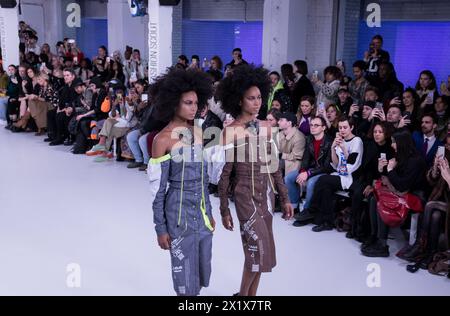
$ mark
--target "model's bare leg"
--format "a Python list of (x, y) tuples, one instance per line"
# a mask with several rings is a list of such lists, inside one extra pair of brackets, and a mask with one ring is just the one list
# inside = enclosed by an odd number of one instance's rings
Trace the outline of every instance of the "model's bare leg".
[(250, 291), (253, 284), (258, 273), (249, 272), (244, 266), (244, 269), (242, 277), (240, 293), (240, 296), (250, 296)]
[(255, 297), (257, 294), (257, 292), (259, 285), (262, 273), (256, 273), (253, 281), (249, 289), (248, 296), (253, 297)]

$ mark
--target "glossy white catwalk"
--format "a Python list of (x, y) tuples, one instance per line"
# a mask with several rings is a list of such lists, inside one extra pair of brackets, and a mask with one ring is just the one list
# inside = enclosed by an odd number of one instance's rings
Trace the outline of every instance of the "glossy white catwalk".
[[(89, 157), (72, 155), (67, 147), (52, 148), (31, 134), (13, 134), (0, 127), (0, 154), (0, 295), (173, 295), (168, 253), (158, 248), (152, 222), (152, 210), (149, 204), (148, 185), (145, 174), (126, 169), (126, 164), (116, 162), (96, 164)], [(310, 227), (296, 228), (276, 215), (274, 229), (277, 246), (278, 267), (271, 274), (263, 275), (259, 294), (271, 296), (282, 295), (429, 295), (450, 294), (450, 280), (433, 276), (423, 270), (413, 275), (405, 271), (405, 264), (393, 256), (387, 259), (371, 259), (361, 256), (357, 243), (345, 239), (344, 235), (334, 232), (316, 234), (310, 231)], [(213, 248), (213, 272), (210, 288), (203, 290), (202, 295), (231, 295), (239, 289), (243, 259), (239, 232), (229, 233), (222, 228), (218, 208), (218, 200), (212, 198), (217, 224)], [(391, 242), (392, 253), (399, 249), (400, 242)]]

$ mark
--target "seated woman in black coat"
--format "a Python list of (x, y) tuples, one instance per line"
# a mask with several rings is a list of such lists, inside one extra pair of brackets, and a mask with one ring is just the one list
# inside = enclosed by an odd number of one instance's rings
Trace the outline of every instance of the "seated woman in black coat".
[(396, 255), (400, 258), (412, 262), (417, 262), (419, 267), (423, 267), (426, 269), (431, 262), (434, 256), (439, 250), (439, 241), (442, 228), (446, 229), (446, 244), (444, 250), (449, 249), (450, 239), (449, 235), (450, 223), (449, 211), (450, 193), (449, 187), (450, 177), (450, 171), (448, 163), (450, 156), (450, 152), (447, 148), (445, 151), (445, 157), (437, 155), (432, 168), (427, 173), (427, 178), (428, 182), (433, 188), (425, 208), (419, 228), (418, 235), (415, 244), (404, 252), (401, 251)]
[[(402, 130), (395, 133), (392, 137), (392, 147), (395, 152), (395, 158), (388, 160), (383, 158), (378, 161), (378, 171), (382, 174), (387, 166), (387, 175), (381, 177), (383, 184), (388, 187), (390, 191), (400, 195), (404, 193), (413, 192), (421, 186), (425, 180), (426, 163), (417, 151), (409, 131)], [(378, 213), (376, 200), (371, 198), (370, 205), (370, 210), (372, 230), (372, 237), (369, 241), (362, 245), (362, 255), (369, 257), (389, 257), (389, 247), (387, 243), (389, 228), (383, 221)]]
[(376, 122), (368, 134), (368, 138), (364, 142), (364, 153), (360, 176), (352, 185), (350, 189), (352, 201), (352, 230), (347, 234), (347, 238), (354, 238), (361, 242), (370, 234), (370, 220), (363, 203), (364, 198), (368, 199), (373, 198), (374, 185), (374, 181), (378, 180), (383, 176), (387, 175), (386, 169), (381, 172), (378, 169), (378, 164), (381, 157), (386, 158), (387, 162), (396, 156), (391, 145), (391, 137), (393, 130), (392, 126), (386, 122)]

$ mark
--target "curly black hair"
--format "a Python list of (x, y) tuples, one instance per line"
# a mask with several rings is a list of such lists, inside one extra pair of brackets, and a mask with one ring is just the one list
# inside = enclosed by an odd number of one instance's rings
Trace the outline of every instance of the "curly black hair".
[(155, 111), (155, 118), (160, 121), (169, 123), (174, 118), (176, 111), (179, 106), (182, 94), (193, 91), (197, 94), (198, 100), (198, 110), (202, 111), (213, 94), (212, 81), (208, 75), (202, 72), (195, 70), (181, 70), (176, 68), (169, 70), (169, 72), (157, 78), (155, 82), (149, 87), (149, 91)]
[(221, 101), (224, 112), (231, 115), (232, 117), (237, 118), (241, 113), (241, 109), (240, 104), (247, 90), (255, 86), (259, 88), (262, 98), (262, 103), (264, 106), (267, 102), (271, 87), (271, 84), (269, 76), (269, 71), (261, 67), (256, 67), (252, 65), (241, 65), (243, 66), (236, 67), (231, 75), (223, 79), (218, 86), (216, 95), (219, 101)]

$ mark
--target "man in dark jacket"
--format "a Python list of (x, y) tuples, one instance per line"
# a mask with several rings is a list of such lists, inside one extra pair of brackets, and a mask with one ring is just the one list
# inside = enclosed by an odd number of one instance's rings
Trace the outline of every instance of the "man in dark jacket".
[[(204, 110), (197, 116), (198, 125), (202, 127), (203, 135), (203, 144), (205, 148), (208, 147), (219, 145), (220, 141), (220, 135), (223, 128), (223, 123), (218, 116), (209, 110), (209, 106), (206, 106)], [(210, 183), (208, 189), (210, 194), (218, 194), (218, 186)]]
[(64, 78), (65, 84), (58, 93), (59, 97), (59, 104), (56, 115), (56, 139), (50, 142), (50, 146), (57, 146), (63, 144), (69, 146), (73, 144), (75, 140), (69, 139), (68, 123), (74, 114), (75, 116), (75, 105), (78, 98), (78, 94), (75, 90), (73, 83), (76, 78), (75, 72), (71, 69), (65, 69), (64, 72)]
[(304, 205), (304, 211), (297, 217), (298, 221), (293, 225), (298, 227), (304, 225), (304, 222), (313, 218), (308, 209), (309, 209), (315, 185), (320, 176), (331, 172), (331, 147), (333, 140), (328, 136), (325, 133), (327, 126), (325, 120), (321, 117), (316, 117), (311, 120), (311, 134), (307, 139), (305, 150), (301, 166), (300, 173), (295, 180), (287, 178), (286, 180), (289, 191), (297, 189), (299, 199), (300, 197), (300, 186), (306, 186), (307, 193)]
[(369, 51), (365, 51), (364, 61), (366, 62), (366, 66), (367, 74), (366, 78), (373, 86), (378, 76), (379, 67), (382, 62), (390, 62), (390, 54), (382, 49), (383, 39), (381, 35), (375, 35), (372, 39)]
[(242, 51), (241, 48), (235, 48), (232, 53), (233, 59), (231, 62), (226, 65), (225, 69), (231, 69), (231, 70), (241, 65), (246, 65), (249, 63), (243, 59)]
[(291, 111), (296, 114), (300, 105), (300, 101), (302, 97), (307, 96), (315, 97), (316, 95), (313, 86), (311, 82), (307, 77), (308, 73), (308, 67), (306, 61), (299, 60), (294, 62), (296, 69), (296, 77), (291, 95), (292, 103), (292, 107)]
[[(89, 139), (91, 136), (91, 126), (93, 121), (98, 122), (108, 119), (109, 110), (111, 109), (107, 108), (102, 110), (102, 105), (104, 101), (107, 96), (107, 93), (99, 77), (91, 79), (88, 90), (92, 93), (90, 102), (87, 102), (90, 104), (89, 111), (83, 114), (78, 114), (76, 118), (78, 122), (78, 131), (76, 137), (76, 143), (74, 147), (72, 152), (75, 154), (85, 154), (89, 146)], [(76, 88), (76, 86), (82, 84), (77, 79), (75, 83), (75, 88), (81, 90), (80, 88)]]
[(421, 132), (418, 131), (414, 132), (412, 136), (417, 150), (425, 160), (427, 164), (428, 169), (432, 167), (439, 147), (444, 146), (444, 144), (436, 137), (437, 119), (435, 115), (431, 114), (426, 114), (422, 117)]
[(403, 94), (404, 90), (404, 85), (398, 80), (393, 64), (389, 62), (381, 62), (379, 68), (379, 73), (377, 77), (374, 82), (374, 86), (378, 88), (380, 93), (381, 99), (386, 104), (396, 97), (401, 98)]
[(214, 141), (215, 142), (211, 144), (212, 146), (219, 145), (219, 137), (216, 137), (212, 128), (217, 128), (216, 132), (223, 130), (223, 123), (218, 116), (209, 110), (208, 104), (203, 111), (198, 115), (197, 119), (202, 128), (204, 135), (204, 148), (209, 144)]

